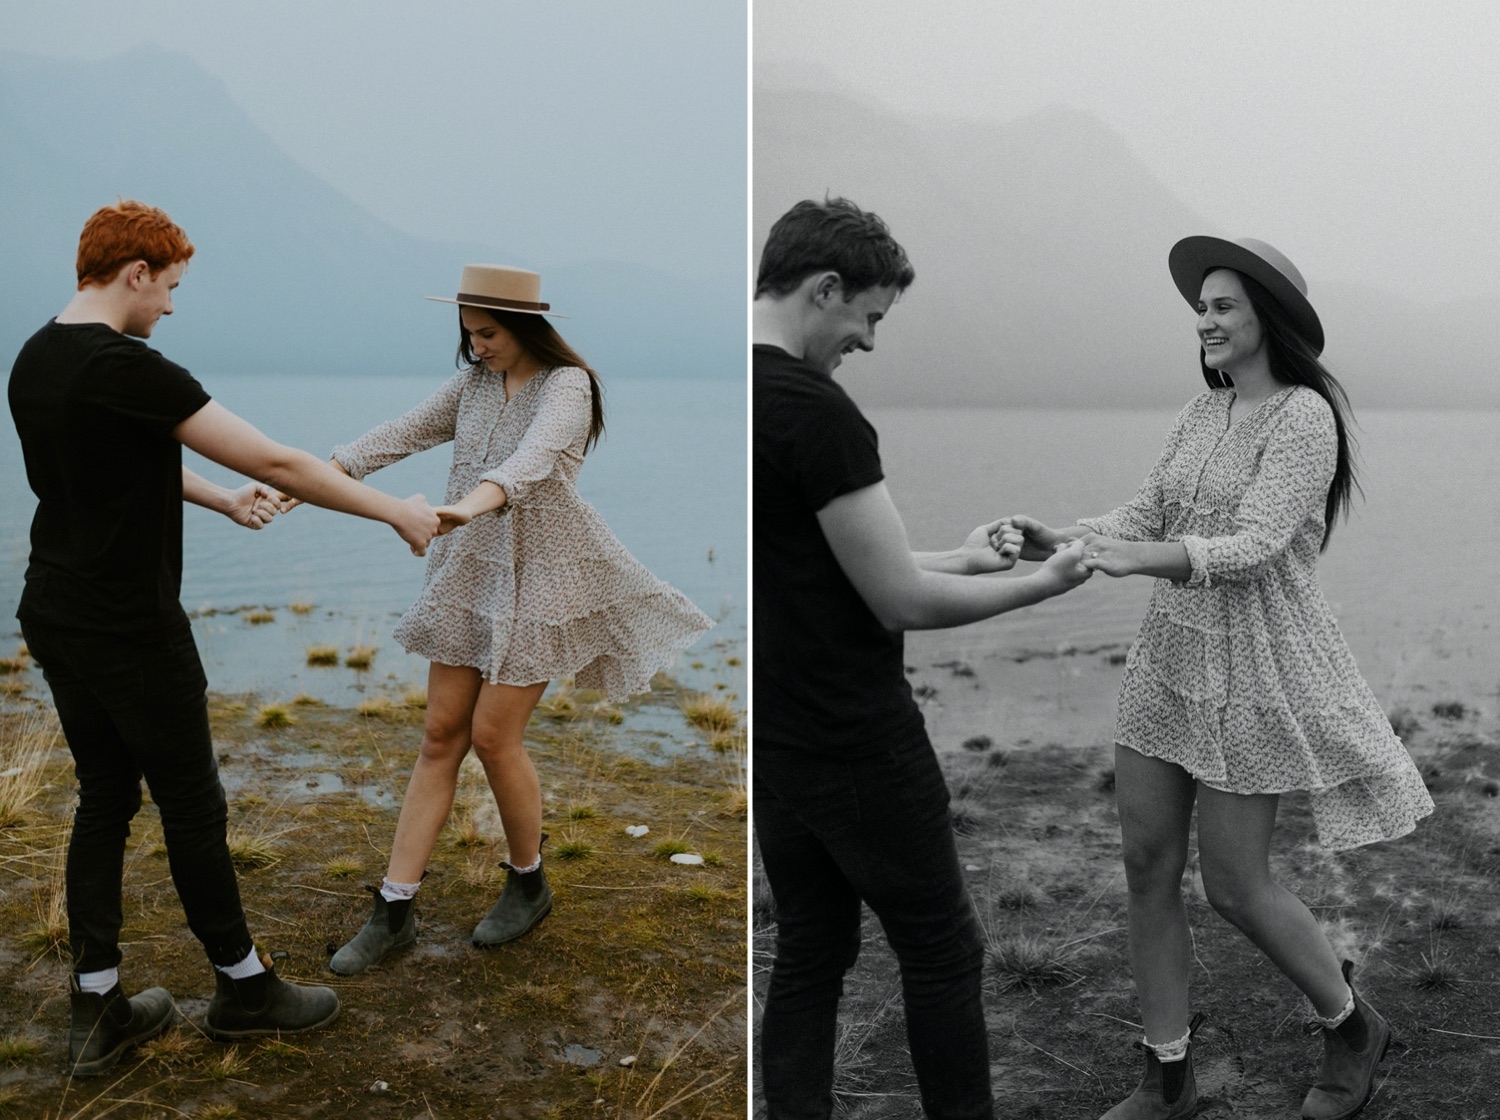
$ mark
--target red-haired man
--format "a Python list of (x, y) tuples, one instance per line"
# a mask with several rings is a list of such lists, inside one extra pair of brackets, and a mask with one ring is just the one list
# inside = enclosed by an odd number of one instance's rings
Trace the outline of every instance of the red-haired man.
[[(32, 551), (18, 615), (29, 650), (43, 669), (73, 758), (80, 792), (65, 874), (73, 966), (69, 1061), (74, 1075), (98, 1075), (113, 1066), (126, 1048), (164, 1029), (174, 1018), (172, 997), (160, 987), (126, 998), (119, 983), (123, 856), (130, 822), (140, 805), (143, 776), (160, 811), (171, 872), (190, 927), (215, 967), (216, 989), (204, 1021), (208, 1034), (226, 1039), (313, 1029), (333, 1020), (340, 1005), (332, 989), (286, 984), (255, 953), (226, 844), (227, 808), (210, 740), (203, 669), (180, 602), (183, 500), (213, 509), (254, 530), (277, 512), (272, 487), (314, 504), (386, 522), (419, 554), (436, 532), (439, 520), (420, 496), (401, 501), (355, 482), (308, 453), (279, 445), (213, 401), (189, 373), (141, 342), (172, 309), (172, 296), (195, 249), (180, 228), (155, 207), (129, 201), (99, 209), (84, 226), (77, 257), (78, 290), (63, 311), (27, 341), (13, 366), (8, 394), (37, 507), (31, 530)], [(229, 491), (181, 466), (182, 445), (256, 481)]]

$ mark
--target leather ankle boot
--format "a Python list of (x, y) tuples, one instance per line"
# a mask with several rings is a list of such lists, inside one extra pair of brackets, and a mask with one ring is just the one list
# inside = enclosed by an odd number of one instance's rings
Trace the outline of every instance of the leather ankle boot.
[(347, 976), (354, 975), (379, 962), (394, 951), (410, 946), (415, 943), (414, 899), (386, 900), (377, 887), (367, 886), (375, 898), (373, 912), (361, 930), (331, 957), (329, 967), (334, 973)]
[[(1201, 1012), (1190, 1021), (1188, 1051), (1181, 1063), (1162, 1064), (1152, 1049), (1141, 1042), (1134, 1043), (1145, 1053), (1145, 1072), (1141, 1083), (1130, 1096), (1109, 1110), (1100, 1120), (1184, 1120), (1197, 1112), (1197, 1092), (1192, 1060), (1192, 1039), (1204, 1018)], [(1169, 1067), (1180, 1064), (1180, 1081), (1176, 1070)], [(1168, 1084), (1172, 1081), (1179, 1081), (1175, 1086)]]
[(472, 940), (476, 947), (493, 947), (520, 937), (537, 925), (550, 911), (552, 897), (543, 867), (528, 873), (517, 872), (511, 864), (501, 862), (507, 873), (500, 898), (473, 931)]
[(1377, 1067), (1394, 1039), (1389, 1024), (1379, 1013), (1359, 996), (1352, 983), (1353, 963), (1347, 960), (1342, 963), (1343, 976), (1354, 998), (1355, 1008), (1352, 1015), (1361, 1017), (1364, 1025), (1364, 1046), (1357, 1050), (1351, 1046), (1340, 1029), (1326, 1027), (1315, 1021), (1307, 1024), (1308, 1033), (1321, 1033), (1323, 1037), (1323, 1059), (1317, 1079), (1304, 1100), (1301, 1114), (1304, 1120), (1345, 1120), (1358, 1114), (1365, 1106), (1372, 1092)]
[(152, 1037), (166, 1029), (177, 1018), (171, 994), (161, 987), (153, 987), (127, 999), (118, 983), (109, 992), (102, 994), (81, 991), (75, 974), (70, 985), (69, 1065), (74, 1077), (96, 1076), (105, 1072), (114, 1066), (128, 1047)]
[(300, 1033), (326, 1025), (337, 1017), (340, 1007), (338, 998), (331, 988), (287, 983), (276, 976), (273, 958), (285, 959), (285, 952), (262, 958), (266, 971), (238, 980), (215, 968), (216, 990), (205, 1015), (205, 1032), (217, 1040), (230, 1040), (247, 1037)]

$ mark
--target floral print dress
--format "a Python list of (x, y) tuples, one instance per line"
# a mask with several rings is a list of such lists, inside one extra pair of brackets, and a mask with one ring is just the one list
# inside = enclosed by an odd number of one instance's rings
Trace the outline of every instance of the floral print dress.
[(1119, 697), (1116, 743), (1181, 766), (1210, 788), (1246, 795), (1308, 789), (1321, 844), (1335, 851), (1404, 835), (1434, 809), (1421, 777), (1359, 671), (1316, 580), (1316, 564), (1324, 534), (1326, 496), (1336, 467), (1337, 445), (1332, 408), (1313, 389), (1296, 386), (1282, 389), (1231, 424), (1232, 390), (1210, 390), (1191, 401), (1179, 415), (1155, 466), (1132, 502), (1104, 516), (1080, 519), (1079, 524), (1117, 540), (1183, 542), (1191, 561), (1191, 578), (1182, 582), (1157, 580), (1139, 637), (1129, 652)]
[(356, 479), (411, 454), (452, 440), (454, 446), (445, 502), (456, 503), (482, 481), (492, 481), (506, 490), (506, 505), (430, 542), (423, 592), (398, 623), (393, 635), (409, 651), (439, 663), (478, 668), (488, 682), (523, 685), (565, 677), (616, 700), (649, 690), (650, 677), (713, 625), (684, 594), (653, 576), (615, 538), (597, 512), (576, 493), (575, 482), (584, 457), (591, 416), (590, 377), (582, 368), (560, 367), (536, 372), (507, 402), (504, 377), (480, 366), (462, 370), (413, 410), (334, 450), (333, 456)]

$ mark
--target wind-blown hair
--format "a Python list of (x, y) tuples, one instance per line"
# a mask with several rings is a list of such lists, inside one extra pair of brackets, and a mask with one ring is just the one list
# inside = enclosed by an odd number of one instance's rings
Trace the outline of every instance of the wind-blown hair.
[[(589, 375), (591, 394), (591, 423), (585, 451), (594, 446), (604, 431), (603, 393), (599, 375), (562, 337), (547, 319), (540, 315), (470, 305), (471, 309), (491, 316), (499, 325), (512, 334), (523, 349), (542, 364), (543, 368), (578, 367)], [(460, 336), (455, 363), (462, 369), (481, 364), (472, 352), (470, 333), (463, 325), (460, 311)]]
[[(1337, 440), (1337, 463), (1325, 504), (1325, 531), (1321, 549), (1326, 550), (1336, 520), (1346, 518), (1352, 508), (1354, 491), (1362, 492), (1355, 473), (1356, 442), (1348, 431), (1353, 423), (1353, 414), (1346, 392), (1339, 381), (1322, 363), (1310, 345), (1296, 329), (1291, 318), (1276, 299), (1258, 280), (1234, 270), (1240, 279), (1261, 326), (1272, 376), (1281, 383), (1306, 386), (1314, 390), (1329, 404), (1334, 418)], [(1205, 381), (1211, 389), (1228, 387), (1233, 383), (1226, 375), (1207, 366), (1205, 352), (1200, 348), (1200, 363)]]
[(845, 302), (868, 288), (889, 286), (904, 292), (916, 276), (903, 248), (895, 241), (883, 219), (843, 198), (828, 198), (822, 203), (811, 200), (800, 201), (774, 223), (762, 252), (754, 297), (768, 296), (781, 297), (793, 292), (809, 275), (832, 271), (840, 275)]
[(137, 260), (145, 260), (153, 278), (171, 265), (189, 260), (196, 250), (185, 234), (162, 210), (134, 200), (120, 200), (115, 204), (102, 207), (87, 220), (80, 236), (76, 262), (78, 288), (107, 285), (127, 263)]

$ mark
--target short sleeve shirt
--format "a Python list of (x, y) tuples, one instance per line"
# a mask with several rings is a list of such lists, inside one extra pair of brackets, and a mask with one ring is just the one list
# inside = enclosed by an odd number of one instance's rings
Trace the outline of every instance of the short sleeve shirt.
[(100, 324), (62, 324), (52, 321), (28, 340), (14, 363), (8, 387), (9, 404), (22, 446), (28, 482), (39, 500), (31, 530), (31, 554), (18, 616), (24, 621), (87, 631), (152, 636), (185, 624), (180, 601), (183, 503), (181, 449), (172, 429), (207, 404), (210, 396), (188, 372), (142, 342)]
[(757, 344), (753, 351), (753, 466), (754, 706), (756, 739), (834, 757), (868, 756), (922, 729), (922, 718), (904, 673), (902, 633), (885, 630), (846, 577), (825, 539), (816, 514), (832, 500), (883, 481), (876, 432), (842, 388), (829, 375), (775, 347)]

